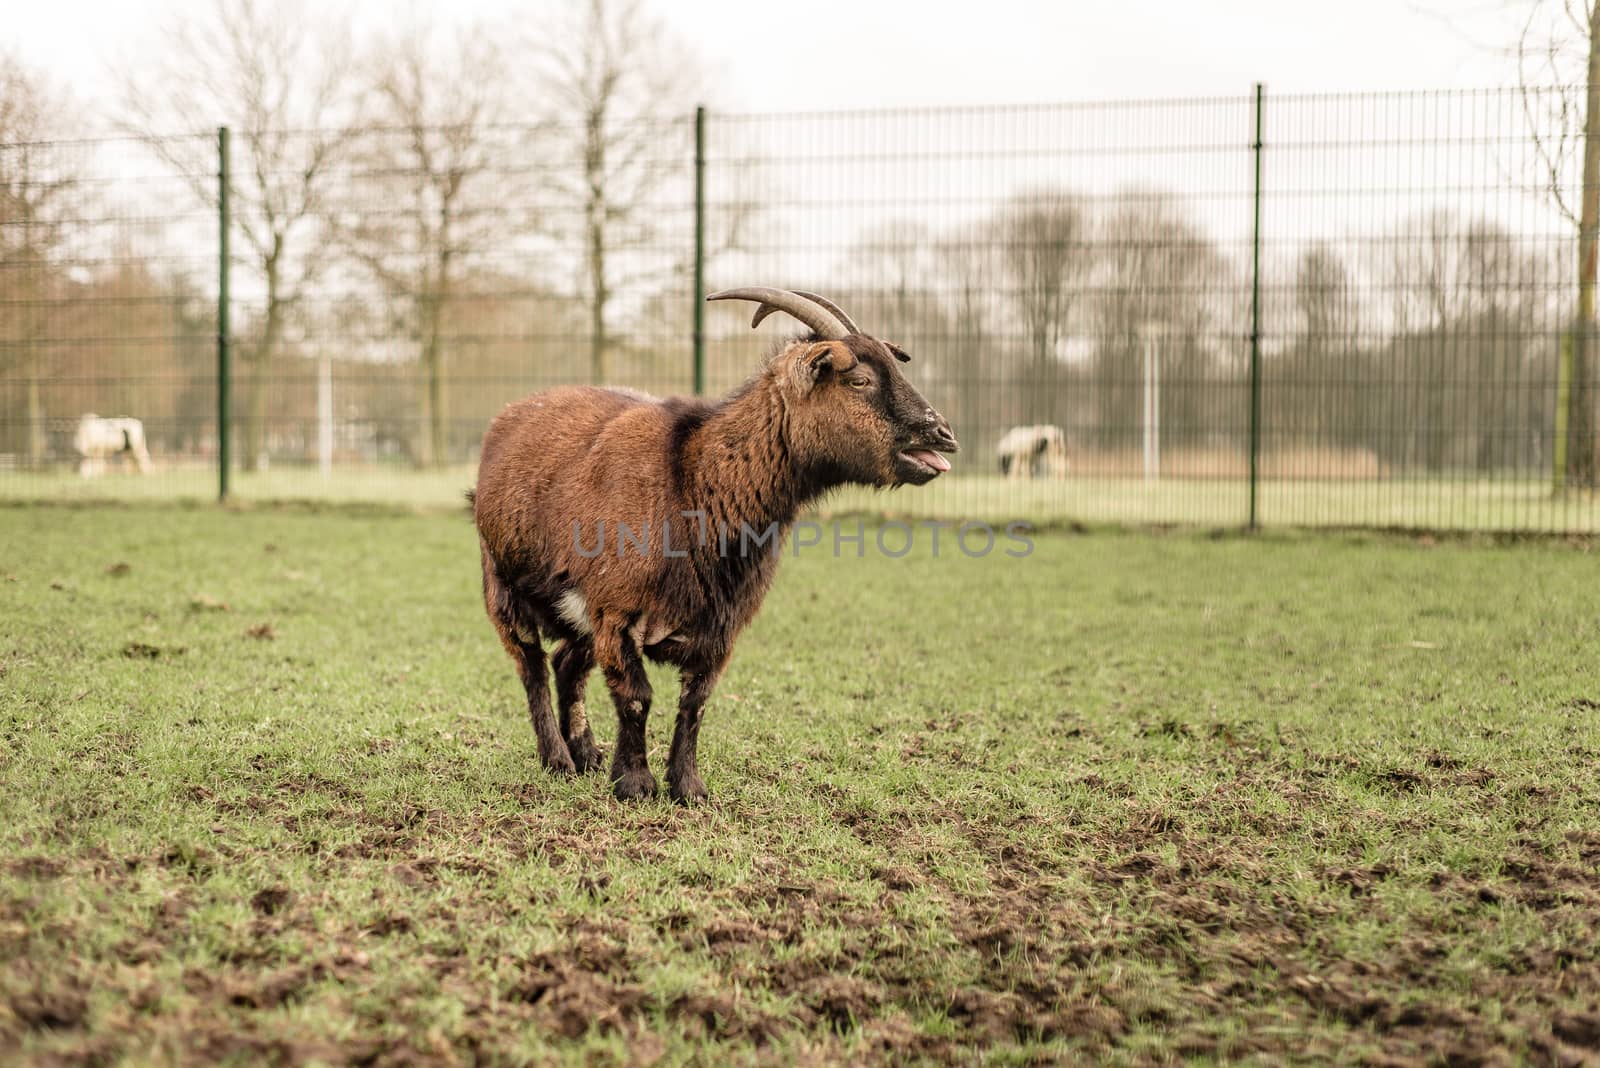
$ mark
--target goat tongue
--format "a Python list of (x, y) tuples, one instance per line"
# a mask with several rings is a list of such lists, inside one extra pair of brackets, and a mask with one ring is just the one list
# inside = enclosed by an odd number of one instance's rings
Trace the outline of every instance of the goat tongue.
[(951, 467), (950, 463), (940, 453), (927, 449), (906, 450), (905, 456), (915, 459), (940, 472), (950, 471)]

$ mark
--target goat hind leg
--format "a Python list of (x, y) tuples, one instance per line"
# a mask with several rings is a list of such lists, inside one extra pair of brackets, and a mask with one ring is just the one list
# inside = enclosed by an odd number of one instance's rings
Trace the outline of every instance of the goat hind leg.
[(552, 658), (561, 731), (577, 771), (584, 772), (601, 769), (605, 756), (597, 745), (586, 715), (585, 698), (586, 682), (594, 664), (594, 651), (591, 642), (566, 641), (557, 649)]
[(484, 563), (484, 586), (486, 607), (502, 643), (513, 661), (526, 693), (530, 718), (535, 734), (542, 766), (554, 774), (570, 774), (576, 770), (567, 746), (558, 728), (552, 706), (545, 654), (536, 631), (519, 622), (519, 612), (509, 592), (496, 575), (486, 557)]
[(537, 741), (541, 762), (548, 771), (558, 774), (571, 774), (577, 770), (567, 745), (559, 730), (551, 700), (549, 675), (544, 651), (535, 634), (530, 641), (517, 640), (520, 656), (514, 654), (519, 676), (526, 690), (530, 717)]

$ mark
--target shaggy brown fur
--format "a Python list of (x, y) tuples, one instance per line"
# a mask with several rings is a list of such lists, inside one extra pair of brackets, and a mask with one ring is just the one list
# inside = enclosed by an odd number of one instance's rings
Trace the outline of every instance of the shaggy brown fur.
[[(695, 751), (704, 705), (728, 661), (736, 637), (757, 611), (775, 573), (778, 547), (802, 506), (831, 487), (850, 482), (881, 486), (926, 483), (949, 465), (935, 455), (959, 447), (947, 423), (900, 374), (892, 348), (868, 336), (852, 335), (841, 341), (798, 340), (783, 347), (750, 382), (722, 401), (657, 400), (626, 390), (560, 387), (510, 405), (492, 422), (484, 441), (473, 508), (481, 542), (486, 608), (523, 681), (543, 766), (556, 773), (597, 769), (603, 761), (584, 712), (584, 683), (595, 662), (604, 673), (620, 722), (611, 776), (619, 798), (651, 797), (657, 784), (645, 761), (645, 730), (652, 696), (641, 658), (677, 665), (683, 681), (667, 773), (670, 795), (681, 802), (705, 797)], [(542, 639), (560, 643), (553, 657), (560, 720), (553, 716)]]

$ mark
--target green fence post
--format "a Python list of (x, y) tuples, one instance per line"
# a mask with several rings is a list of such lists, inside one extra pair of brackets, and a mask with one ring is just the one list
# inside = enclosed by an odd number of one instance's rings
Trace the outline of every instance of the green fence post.
[(1263, 84), (1256, 83), (1254, 93), (1254, 138), (1252, 146), (1254, 159), (1250, 361), (1249, 464), (1249, 503), (1248, 528), (1253, 531), (1258, 529), (1258, 494), (1261, 417), (1260, 300), (1261, 219), (1263, 123)]
[(217, 130), (218, 176), (219, 273), (217, 319), (217, 404), (219, 503), (228, 499), (231, 458), (231, 386), (229, 304), (229, 220), (229, 129), (224, 126)]
[(693, 289), (693, 393), (701, 396), (705, 390), (704, 281), (705, 252), (704, 247), (705, 223), (705, 107), (697, 106), (695, 114), (694, 236)]

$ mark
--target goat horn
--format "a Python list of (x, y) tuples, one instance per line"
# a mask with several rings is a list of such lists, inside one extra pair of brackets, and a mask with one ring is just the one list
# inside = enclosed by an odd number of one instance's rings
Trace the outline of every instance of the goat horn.
[[(859, 335), (863, 333), (850, 317), (835, 303), (821, 295), (805, 291), (792, 291), (797, 295), (812, 300), (835, 315), (851, 333)], [(893, 343), (883, 342), (886, 348), (899, 362), (910, 362), (911, 356)], [(769, 305), (758, 310), (756, 318), (751, 325), (754, 326), (772, 310)]]
[(806, 291), (792, 291), (797, 295), (811, 300), (836, 316), (845, 327), (853, 334), (861, 334), (862, 332), (852, 319), (835, 303), (820, 295)]
[[(814, 300), (789, 291), (765, 287), (746, 287), (721, 291), (707, 296), (708, 301), (737, 299), (752, 301), (785, 312), (813, 330), (823, 340), (842, 340), (852, 333), (836, 315)], [(752, 325), (756, 325), (769, 313), (763, 308), (759, 308)]]
[[(850, 333), (861, 334), (861, 330), (847, 314), (835, 303), (821, 295), (806, 291), (789, 291), (796, 295), (812, 301), (831, 313), (841, 322)], [(768, 316), (779, 309), (770, 304), (760, 304), (752, 320), (751, 327), (755, 328)]]

